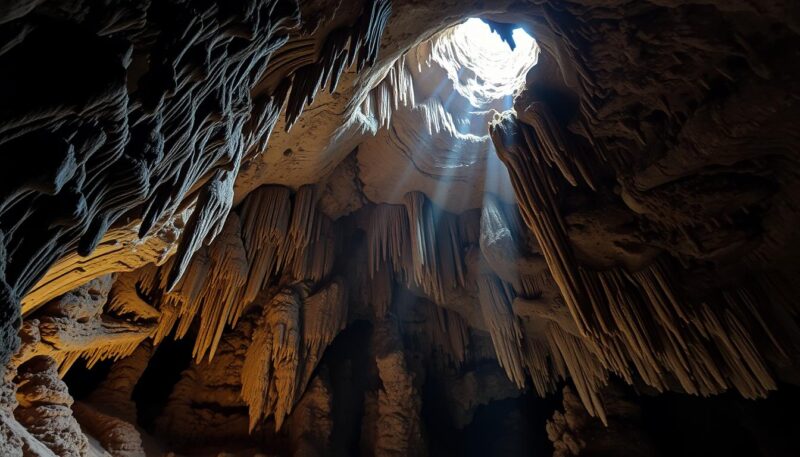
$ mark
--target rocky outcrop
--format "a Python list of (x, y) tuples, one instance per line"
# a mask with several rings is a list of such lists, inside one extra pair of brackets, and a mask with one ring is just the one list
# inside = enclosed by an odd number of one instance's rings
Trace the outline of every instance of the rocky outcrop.
[(555, 457), (606, 455), (615, 455), (632, 457), (661, 455), (654, 446), (653, 442), (642, 429), (637, 427), (641, 412), (634, 402), (630, 401), (618, 387), (610, 386), (603, 390), (602, 396), (607, 409), (608, 425), (604, 426), (597, 419), (590, 416), (583, 407), (580, 400), (568, 386), (563, 389), (563, 412), (557, 410), (547, 424), (547, 436), (553, 443)]
[(108, 275), (93, 280), (82, 286), (48, 303), (37, 314), (37, 318), (26, 320), (19, 334), (23, 344), (13, 359), (13, 364), (21, 364), (33, 357), (44, 355), (51, 357), (58, 362), (60, 374), (66, 373), (74, 362), (80, 358), (85, 358), (89, 367), (99, 361), (111, 358), (118, 359), (131, 354), (141, 342), (151, 334), (154, 329), (153, 323), (136, 323), (114, 317), (104, 312), (113, 280), (112, 276)]
[(330, 442), (333, 431), (332, 402), (333, 401), (329, 383), (325, 382), (322, 377), (315, 377), (309, 384), (305, 392), (295, 408), (294, 412), (290, 417), (287, 426), (292, 449), (292, 455), (296, 457), (322, 457), (331, 454)]
[(17, 387), (16, 394), (18, 406), (14, 410), (14, 415), (21, 425), (37, 440), (58, 456), (77, 457), (85, 455), (88, 449), (88, 442), (73, 414), (71, 408), (73, 401), (64, 383), (59, 379), (56, 361), (46, 356), (36, 356), (20, 366), (15, 381)]
[(104, 413), (92, 406), (81, 402), (76, 402), (73, 406), (75, 416), (85, 430), (100, 443), (104, 451), (115, 457), (146, 457), (140, 432), (135, 427), (134, 423), (109, 414)]
[(374, 456), (424, 455), (426, 450), (423, 444), (422, 423), (420, 418), (421, 402), (414, 374), (408, 366), (393, 323), (385, 322), (376, 327), (373, 339), (373, 349), (375, 353), (375, 360), (381, 384), (377, 397), (377, 419), (374, 425), (375, 429)]

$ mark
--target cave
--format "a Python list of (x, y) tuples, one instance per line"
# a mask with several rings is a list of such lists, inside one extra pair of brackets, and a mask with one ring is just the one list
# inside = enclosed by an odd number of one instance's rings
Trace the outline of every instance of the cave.
[(800, 2), (773, 0), (157, 0), (4, 0), (0, 10), (0, 456), (28, 457), (271, 456), (324, 457), (357, 456), (800, 456), (800, 233)]

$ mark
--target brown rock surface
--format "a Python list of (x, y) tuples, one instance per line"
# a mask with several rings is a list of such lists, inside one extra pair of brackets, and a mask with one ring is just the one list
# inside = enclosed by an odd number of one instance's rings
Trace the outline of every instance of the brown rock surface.
[[(650, 0), (494, 0), (250, 0), (68, 1), (14, 0), (0, 5), (0, 385), (0, 455), (142, 455), (151, 447), (193, 455), (439, 455), (455, 443), (492, 442), (490, 424), (502, 424), (493, 453), (520, 452), (544, 437), (546, 399), (563, 389), (563, 407), (545, 427), (553, 447), (533, 451), (558, 455), (655, 455), (670, 447), (653, 428), (682, 440), (680, 426), (654, 422), (641, 411), (650, 396), (685, 394), (724, 404), (747, 400), (784, 422), (773, 431), (792, 437), (793, 385), (800, 385), (800, 317), (797, 258), (800, 253), (800, 136), (800, 11), (794, 1)], [(497, 47), (485, 49), (463, 21), (478, 16)], [(758, 426), (727, 439), (762, 440)], [(518, 27), (534, 36), (525, 42)]]

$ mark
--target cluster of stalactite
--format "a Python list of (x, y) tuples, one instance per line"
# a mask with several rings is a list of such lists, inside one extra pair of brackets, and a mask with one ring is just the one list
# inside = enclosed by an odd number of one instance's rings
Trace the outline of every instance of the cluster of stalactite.
[(287, 130), (293, 125), (302, 113), (305, 106), (311, 103), (318, 90), (328, 85), (330, 94), (335, 91), (342, 73), (355, 63), (358, 71), (374, 63), (377, 58), (382, 34), (391, 13), (391, 2), (387, 0), (371, 0), (366, 2), (365, 9), (359, 17), (358, 22), (352, 26), (344, 26), (329, 33), (325, 39), (319, 57), (315, 62), (298, 68), (292, 76), (291, 89), (287, 101), (285, 126)]
[(283, 289), (262, 306), (262, 314), (253, 333), (252, 340), (246, 352), (241, 376), (242, 397), (249, 407), (250, 423), (248, 428), (252, 431), (266, 416), (275, 415), (275, 429), (279, 430), (295, 404), (305, 390), (313, 372), (322, 356), (323, 352), (347, 323), (347, 301), (345, 285), (335, 280), (311, 296), (307, 284), (299, 283)]
[[(436, 208), (420, 194), (408, 194), (405, 205), (378, 205), (369, 212), (367, 228), (369, 288), (371, 302), (379, 318), (388, 311), (394, 279), (412, 289), (417, 288), (433, 301), (426, 312), (426, 334), (431, 343), (455, 363), (463, 362), (469, 346), (469, 335), (461, 315), (441, 307), (448, 301), (447, 291), (467, 288), (468, 268), (473, 268), (481, 314), (491, 336), (498, 362), (519, 388), (524, 388), (529, 375), (538, 393), (545, 395), (554, 391), (559, 381), (573, 375), (589, 395), (602, 385), (607, 375), (587, 347), (580, 343), (578, 332), (543, 259), (537, 255), (524, 252), (522, 230), (515, 214), (493, 199), (487, 199), (479, 221), (457, 218)], [(470, 245), (479, 245), (481, 254), (477, 265), (468, 265), (467, 253)], [(529, 332), (526, 318), (535, 321)]]
[(416, 104), (415, 100), (414, 83), (413, 77), (406, 64), (406, 58), (404, 54), (391, 66), (383, 80), (372, 89), (361, 105), (361, 112), (368, 117), (376, 117), (379, 127), (388, 128), (391, 122), (393, 112), (402, 107), (414, 107)]
[(438, 302), (444, 302), (447, 290), (465, 286), (465, 262), (463, 257), (461, 233), (456, 216), (436, 209), (423, 193), (413, 192), (405, 195), (403, 205), (378, 205), (370, 215), (368, 233), (368, 258), (369, 274), (373, 277), (385, 269), (389, 269), (408, 285), (413, 285), (421, 288)]
[[(0, 141), (4, 156), (30, 157), (9, 173), (0, 211), (4, 260), (14, 258), (3, 267), (3, 325), (14, 325), (19, 300), (62, 254), (74, 251), (87, 256), (98, 246), (106, 232), (127, 213), (141, 218), (140, 237), (179, 210), (190, 195), (197, 195), (197, 209), (187, 223), (180, 251), (185, 259), (208, 236), (220, 230), (231, 202), (233, 181), (248, 145), (245, 130), (251, 105), (250, 88), (258, 81), (273, 51), (284, 43), (298, 19), (297, 5), (275, 8), (280, 1), (267, 0), (236, 6), (210, 1), (190, 5), (182, 2), (155, 2), (106, 10), (99, 5), (79, 16), (35, 2), (20, 2), (2, 18), (3, 35), (12, 43), (2, 54), (2, 67), (17, 69), (5, 76)], [(47, 76), (56, 67), (61, 73), (56, 85)], [(14, 348), (13, 338), (3, 335), (4, 346)], [(34, 157), (21, 151), (43, 151)], [(265, 109), (275, 111), (281, 108), (275, 103)], [(93, 68), (88, 77), (84, 68)]]
[(121, 276), (115, 285), (111, 306), (123, 312), (136, 308), (152, 310), (150, 314), (137, 310), (138, 316), (158, 314), (154, 342), (158, 344), (175, 330), (175, 338), (184, 338), (198, 317), (199, 321), (193, 354), (197, 362), (207, 356), (212, 359), (225, 329), (234, 326), (243, 313), (256, 299), (259, 293), (281, 280), (306, 280), (317, 282), (328, 276), (333, 265), (337, 245), (330, 221), (317, 210), (314, 186), (304, 186), (293, 195), (289, 189), (278, 186), (265, 186), (252, 193), (237, 210), (230, 213), (222, 231), (210, 245), (199, 248), (189, 263), (185, 274), (172, 290), (168, 289), (169, 276), (174, 259), (159, 267), (150, 266)]
[[(124, 225), (122, 216), (141, 220), (131, 234), (143, 239), (191, 206), (166, 283), (174, 288), (201, 245), (223, 231), (233, 199), (233, 184), (247, 152), (266, 144), (287, 97), (287, 118), (294, 120), (328, 78), (335, 82), (343, 71), (356, 61), (359, 70), (374, 63), (392, 6), (388, 0), (367, 1), (355, 25), (327, 39), (312, 73), (296, 70), (280, 87), (253, 100), (251, 90), (265, 74), (271, 55), (282, 46), (301, 22), (299, 6), (293, 0), (264, 0), (237, 6), (211, 0), (198, 2), (149, 2), (106, 9), (94, 5), (80, 15), (36, 2), (18, 2), (3, 11), (0, 26), (8, 44), (0, 56), (3, 68), (16, 68), (3, 85), (4, 110), (0, 119), (0, 147), (7, 156), (32, 157), (19, 151), (40, 150), (48, 159), (23, 160), (7, 178), (0, 207), (2, 252), (2, 320), (5, 363), (16, 345), (19, 302), (58, 258), (74, 252), (86, 257), (105, 241), (108, 230)], [(57, 290), (42, 292), (37, 300), (50, 299), (78, 285), (65, 280)], [(131, 270), (131, 265), (114, 258), (115, 266), (97, 264), (113, 271)], [(57, 85), (43, 78), (54, 68), (62, 68)], [(90, 79), (84, 76), (82, 68), (92, 68)], [(153, 253), (164, 260), (166, 252)]]
[(590, 414), (606, 419), (597, 392), (610, 372), (631, 383), (638, 379), (660, 391), (676, 387), (688, 393), (708, 395), (734, 388), (747, 398), (759, 398), (777, 387), (767, 361), (788, 362), (786, 351), (775, 336), (777, 332), (796, 335), (798, 330), (791, 320), (775, 320), (775, 309), (787, 305), (773, 302), (763, 287), (756, 284), (744, 284), (698, 299), (685, 298), (673, 278), (675, 269), (670, 260), (662, 256), (637, 271), (616, 267), (598, 271), (580, 264), (574, 256), (564, 218), (559, 209), (558, 195), (571, 186), (581, 185), (593, 189), (591, 168), (580, 153), (570, 147), (559, 125), (553, 121), (544, 102), (533, 102), (517, 115), (506, 113), (492, 125), (491, 131), (498, 153), (509, 169), (523, 221), (535, 236), (549, 268), (573, 320), (577, 335), (570, 334), (553, 323), (548, 324), (549, 338), (560, 348), (570, 376)]

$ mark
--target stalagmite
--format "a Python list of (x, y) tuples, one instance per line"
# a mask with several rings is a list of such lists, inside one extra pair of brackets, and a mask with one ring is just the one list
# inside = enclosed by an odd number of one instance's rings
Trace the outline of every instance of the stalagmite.
[(373, 345), (377, 367), (382, 386), (378, 393), (378, 419), (375, 425), (376, 433), (374, 455), (381, 456), (424, 455), (424, 450), (421, 446), (421, 424), (420, 416), (421, 405), (414, 379), (414, 374), (409, 371), (396, 330), (391, 322), (385, 321), (376, 328), (373, 337)]
[(133, 392), (153, 353), (153, 345), (148, 341), (143, 341), (131, 355), (114, 362), (107, 378), (89, 395), (87, 402), (96, 408), (110, 413), (128, 423), (133, 424), (137, 423), (137, 414), (136, 405), (133, 400)]
[(155, 436), (163, 438), (172, 445), (187, 449), (187, 454), (197, 453), (215, 442), (226, 440), (246, 441), (248, 437), (247, 403), (243, 402), (241, 380), (245, 359), (255, 327), (258, 313), (247, 313), (234, 328), (226, 332), (225, 337), (221, 341), (214, 359), (200, 364), (190, 363), (188, 367), (181, 372), (179, 381), (174, 385), (164, 408), (155, 421)]
[(316, 376), (309, 384), (307, 389), (297, 405), (294, 412), (289, 419), (288, 426), (293, 455), (300, 457), (321, 457), (330, 453), (331, 436), (333, 432), (333, 401), (330, 383), (325, 381), (322, 377)]

